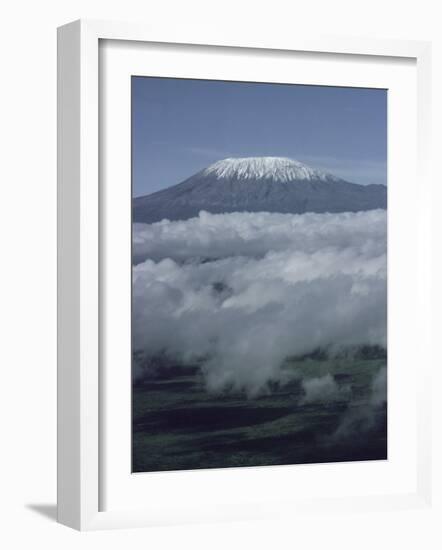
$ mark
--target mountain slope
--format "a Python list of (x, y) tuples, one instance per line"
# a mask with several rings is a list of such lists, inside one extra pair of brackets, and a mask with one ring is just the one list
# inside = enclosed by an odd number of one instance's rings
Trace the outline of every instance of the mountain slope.
[(197, 216), (201, 209), (213, 213), (224, 213), (241, 211), (256, 212), (263, 211), (285, 213), (362, 211), (381, 208), (385, 209), (387, 201), (387, 188), (382, 185), (372, 185), (364, 186), (348, 182), (330, 174), (319, 171), (292, 159), (276, 157), (254, 157), (237, 159), (224, 159), (195, 174), (181, 183), (158, 192), (133, 199), (133, 222), (152, 223), (166, 218), (170, 220), (182, 220)]

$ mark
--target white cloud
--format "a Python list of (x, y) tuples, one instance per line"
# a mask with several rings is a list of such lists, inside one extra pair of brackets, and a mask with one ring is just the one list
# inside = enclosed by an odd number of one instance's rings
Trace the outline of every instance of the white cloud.
[(340, 388), (330, 373), (321, 377), (316, 377), (303, 380), (302, 385), (305, 392), (305, 396), (300, 403), (324, 402), (338, 401), (344, 399), (348, 400), (351, 391), (348, 385)]
[(380, 406), (387, 402), (387, 371), (386, 367), (382, 367), (379, 371), (375, 377), (372, 384), (372, 396), (371, 401), (374, 406)]
[[(269, 213), (238, 213), (213, 215), (202, 211), (199, 216), (185, 221), (170, 222), (166, 220), (152, 224), (134, 224), (133, 243), (134, 259), (138, 262), (148, 258), (157, 261), (163, 258), (171, 257), (177, 261), (196, 261), (202, 258), (212, 259), (237, 255), (252, 257), (260, 257), (271, 251), (283, 251), (288, 249), (311, 254), (327, 249), (346, 250), (365, 250), (375, 246), (379, 252), (385, 252), (386, 242), (386, 212), (380, 209), (367, 212), (331, 214), (308, 213), (300, 215)], [(375, 255), (377, 250), (373, 250), (370, 254)]]
[(134, 256), (140, 263), (133, 268), (133, 331), (134, 349), (147, 357), (164, 354), (179, 361), (202, 363), (209, 388), (217, 389), (229, 384), (253, 393), (262, 389), (269, 380), (280, 378), (282, 362), (286, 357), (310, 352), (318, 347), (332, 346), (336, 348), (364, 344), (386, 345), (386, 211), (371, 211), (358, 213), (297, 215), (260, 213), (202, 214), (197, 218), (181, 222), (164, 221), (150, 225), (136, 225), (134, 229)]

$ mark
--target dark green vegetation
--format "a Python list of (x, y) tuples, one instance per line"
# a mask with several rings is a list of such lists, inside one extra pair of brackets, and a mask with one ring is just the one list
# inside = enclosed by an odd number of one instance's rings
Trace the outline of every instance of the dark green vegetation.
[[(133, 472), (290, 464), (387, 459), (387, 418), (385, 402), (374, 399), (373, 380), (387, 360), (369, 351), (351, 357), (343, 357), (332, 360), (316, 355), (288, 362), (285, 368), (286, 382), (271, 384), (267, 391), (254, 398), (240, 392), (211, 393), (206, 390), (202, 373), (196, 368), (169, 368), (134, 384), (133, 393)], [(301, 381), (328, 376), (332, 390), (308, 396)]]

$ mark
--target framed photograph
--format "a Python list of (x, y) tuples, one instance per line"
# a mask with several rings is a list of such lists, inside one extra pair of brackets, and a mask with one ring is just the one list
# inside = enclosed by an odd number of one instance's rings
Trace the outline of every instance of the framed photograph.
[(431, 495), (430, 373), (432, 364), (430, 345), (431, 264), (428, 215), (431, 196), (429, 174), (429, 43), (335, 38), (291, 37), (270, 45), (259, 39), (249, 44), (234, 36), (213, 42), (202, 36), (163, 36), (137, 25), (79, 20), (59, 29), (58, 88), (59, 203), (58, 521), (79, 530), (283, 516), (306, 513), (429, 506)]

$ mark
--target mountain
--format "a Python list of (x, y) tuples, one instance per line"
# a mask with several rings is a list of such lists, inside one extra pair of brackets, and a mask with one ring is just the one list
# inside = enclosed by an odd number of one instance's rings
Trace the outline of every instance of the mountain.
[(151, 194), (133, 199), (133, 222), (152, 223), (166, 218), (170, 220), (184, 220), (198, 215), (201, 209), (212, 213), (222, 213), (243, 211), (252, 212), (263, 211), (285, 213), (363, 211), (361, 210), (385, 209), (387, 204), (387, 190), (385, 186), (372, 184), (367, 186), (351, 183), (288, 158), (274, 157), (254, 157), (250, 158), (228, 158), (217, 162), (195, 174), (181, 183)]

